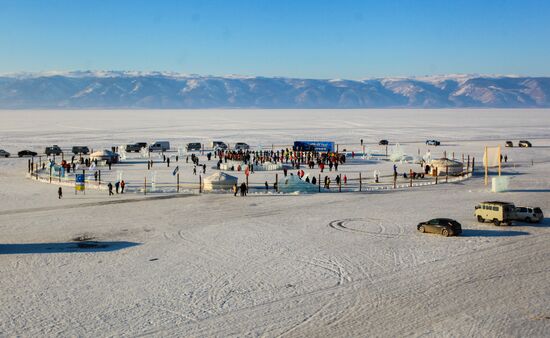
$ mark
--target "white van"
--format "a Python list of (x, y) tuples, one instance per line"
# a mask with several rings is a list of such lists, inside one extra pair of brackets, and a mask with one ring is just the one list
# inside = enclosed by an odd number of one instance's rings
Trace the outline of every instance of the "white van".
[(162, 152), (166, 151), (170, 149), (170, 143), (167, 141), (157, 141), (155, 142), (149, 146), (149, 150), (152, 152), (156, 151), (160, 151)]
[(227, 144), (221, 141), (212, 141), (211, 144), (211, 148), (215, 150), (226, 150), (228, 148)]

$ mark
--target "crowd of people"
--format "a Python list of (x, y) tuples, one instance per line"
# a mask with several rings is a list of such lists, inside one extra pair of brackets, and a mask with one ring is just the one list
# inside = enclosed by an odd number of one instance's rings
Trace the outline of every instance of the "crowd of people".
[[(337, 173), (340, 166), (346, 164), (346, 154), (337, 152), (324, 152), (297, 150), (286, 148), (277, 150), (219, 150), (205, 154), (206, 162), (216, 159), (216, 166), (219, 170), (223, 163), (234, 162), (228, 170), (245, 171), (247, 176), (254, 173), (254, 167), (266, 164), (282, 164), (284, 178), (289, 175), (289, 171), (297, 170), (291, 174), (307, 183), (321, 186), (321, 176), (324, 176), (323, 187), (328, 190), (335, 183), (337, 187), (348, 184), (348, 175)], [(82, 156), (78, 159), (73, 156), (70, 162), (63, 160), (60, 165), (68, 172), (75, 171), (80, 163), (88, 167), (97, 165), (97, 160), (93, 161)], [(185, 156), (185, 163), (190, 164), (193, 175), (198, 175), (199, 171), (206, 175), (207, 169), (207, 163), (201, 163), (201, 159), (194, 153)], [(108, 182), (109, 195), (124, 193), (126, 184), (123, 179), (114, 183)], [(422, 179), (430, 172), (430, 167), (427, 163), (420, 173), (412, 171), (402, 173), (403, 178)], [(235, 195), (247, 196), (248, 188), (244, 182), (232, 188)], [(318, 169), (318, 173), (337, 172), (332, 178), (328, 175), (310, 176), (304, 172), (305, 167), (311, 170)], [(173, 158), (162, 153), (162, 161), (168, 168)], [(397, 165), (393, 164), (394, 181), (398, 177)], [(147, 169), (152, 169), (155, 161), (147, 160)], [(379, 184), (379, 172), (375, 171), (374, 182)], [(266, 190), (270, 190), (271, 186), (266, 180), (264, 184)], [(277, 191), (277, 182), (273, 182), (272, 187)], [(179, 161), (179, 155), (175, 155), (175, 162)], [(58, 198), (62, 198), (62, 192), (60, 188)], [(180, 169), (177, 165), (174, 173)], [(508, 156), (503, 156), (505, 162)], [(95, 173), (97, 181), (97, 171)]]

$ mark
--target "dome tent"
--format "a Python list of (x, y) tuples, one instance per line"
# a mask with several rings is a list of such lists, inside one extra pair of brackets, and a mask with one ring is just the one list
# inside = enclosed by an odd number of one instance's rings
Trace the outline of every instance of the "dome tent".
[(447, 159), (449, 158), (442, 158), (436, 159), (431, 161), (429, 165), (430, 165), (430, 173), (433, 175), (435, 167), (437, 169), (438, 175), (445, 175), (447, 170), (449, 175), (458, 175), (462, 173), (464, 169), (463, 168), (463, 163), (458, 161)]
[(111, 163), (117, 163), (119, 158), (118, 154), (109, 150), (100, 150), (102, 151), (97, 151), (91, 154), (90, 155), (90, 160), (107, 161), (111, 161)]
[(234, 176), (229, 175), (223, 172), (217, 172), (212, 175), (204, 179), (204, 187), (203, 185), (205, 191), (219, 190), (223, 190), (232, 189), (233, 185), (238, 183), (238, 178)]
[(305, 175), (303, 179), (297, 178), (299, 177), (294, 175), (290, 175), (279, 180), (278, 185), (278, 190), (283, 193), (304, 192), (318, 192), (318, 186), (311, 183), (305, 182)]

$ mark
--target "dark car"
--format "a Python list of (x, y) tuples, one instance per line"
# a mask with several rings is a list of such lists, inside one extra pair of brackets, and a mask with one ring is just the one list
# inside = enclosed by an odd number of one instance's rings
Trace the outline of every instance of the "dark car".
[(143, 142), (139, 142), (137, 143), (125, 145), (127, 146), (125, 148), (126, 152), (135, 152), (137, 153), (141, 151), (141, 149), (146, 147), (147, 145), (147, 143)]
[(431, 145), (438, 146), (440, 145), (440, 141), (436, 140), (426, 140), (426, 145)]
[(197, 142), (191, 142), (193, 143), (188, 143), (186, 146), (186, 150), (189, 151), (200, 151), (202, 148), (202, 144)]
[(45, 148), (45, 153), (47, 156), (54, 155), (58, 155), (58, 156), (62, 154), (62, 152), (61, 148), (57, 145), (53, 145), (53, 146)]
[(387, 145), (389, 144), (388, 140), (382, 139), (384, 140), (380, 140), (379, 143), (379, 145)]
[(88, 154), (90, 150), (89, 149), (87, 146), (73, 146), (72, 149), (72, 153), (76, 155), (77, 154), (84, 154), (84, 155)]
[(29, 150), (23, 150), (18, 152), (18, 157), (31, 156), (37, 156), (37, 153)]
[(532, 147), (532, 145), (529, 141), (525, 140), (520, 140), (518, 146), (521, 147)]
[(505, 143), (505, 147), (513, 147), (513, 142), (511, 141), (506, 141)]
[(435, 233), (440, 234), (446, 237), (449, 236), (456, 236), (462, 233), (461, 224), (456, 221), (452, 219), (446, 218), (436, 218), (428, 221), (419, 223), (417, 226), (417, 230), (423, 233)]

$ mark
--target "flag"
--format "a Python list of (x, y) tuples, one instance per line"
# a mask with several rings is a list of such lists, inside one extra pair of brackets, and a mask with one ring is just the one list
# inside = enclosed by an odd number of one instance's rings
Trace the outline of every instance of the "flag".
[(176, 166), (174, 170), (173, 171), (173, 176), (175, 176), (179, 171), (179, 166)]

